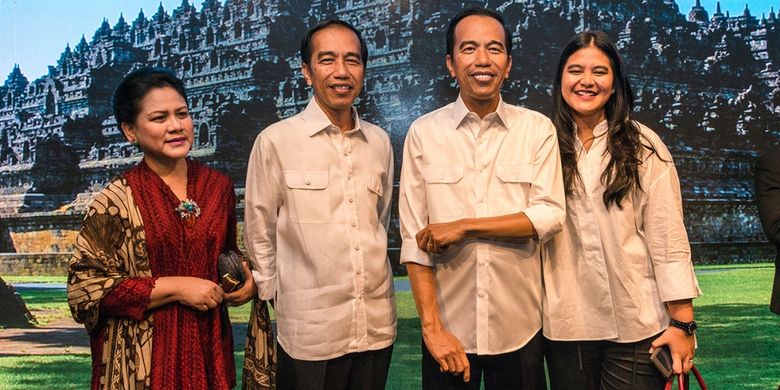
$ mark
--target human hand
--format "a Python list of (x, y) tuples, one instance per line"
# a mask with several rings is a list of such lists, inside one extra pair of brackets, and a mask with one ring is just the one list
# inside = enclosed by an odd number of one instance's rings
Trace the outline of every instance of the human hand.
[(441, 372), (448, 372), (454, 375), (462, 375), (464, 382), (470, 382), (470, 365), (462, 345), (456, 337), (448, 331), (441, 329), (430, 331), (423, 329), (423, 338), (425, 345), (430, 353), (439, 364)]
[(649, 352), (652, 353), (655, 348), (659, 348), (666, 344), (669, 348), (673, 362), (672, 366), (674, 374), (688, 373), (693, 365), (693, 361), (695, 353), (695, 336), (689, 335), (681, 329), (670, 326), (657, 338), (653, 341), (652, 346)]
[(221, 287), (212, 281), (195, 277), (182, 277), (176, 287), (177, 293), (177, 300), (179, 303), (200, 311), (207, 311), (215, 308), (221, 303), (224, 298), (225, 293)]
[(239, 306), (244, 304), (252, 299), (257, 295), (257, 291), (251, 271), (246, 261), (242, 262), (245, 283), (244, 283), (242, 287), (229, 293), (225, 294), (224, 299), (231, 306)]
[(461, 219), (455, 221), (433, 224), (428, 225), (416, 234), (417, 245), (420, 249), (428, 253), (441, 253), (445, 251), (449, 245), (457, 243), (466, 237), (465, 219)]

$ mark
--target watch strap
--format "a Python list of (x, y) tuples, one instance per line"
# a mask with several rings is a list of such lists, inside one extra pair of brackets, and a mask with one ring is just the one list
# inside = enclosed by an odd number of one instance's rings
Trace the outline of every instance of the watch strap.
[(698, 327), (696, 321), (685, 322), (676, 320), (671, 318), (670, 322), (670, 326), (672, 326), (681, 329), (689, 335), (694, 335)]

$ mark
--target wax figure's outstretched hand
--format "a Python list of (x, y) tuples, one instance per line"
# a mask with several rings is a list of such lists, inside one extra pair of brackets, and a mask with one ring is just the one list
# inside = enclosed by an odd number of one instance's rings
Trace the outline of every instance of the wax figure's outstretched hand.
[(157, 280), (151, 294), (150, 302), (146, 309), (152, 309), (169, 303), (176, 302), (200, 311), (207, 311), (215, 308), (223, 301), (225, 293), (221, 287), (215, 283), (209, 280), (195, 277), (174, 276), (172, 277), (162, 277)]
[(440, 253), (446, 250), (449, 245), (455, 244), (463, 240), (466, 236), (463, 219), (450, 222), (433, 224), (428, 225), (416, 234), (417, 245), (422, 250), (428, 253)]
[(230, 306), (240, 306), (254, 298), (257, 294), (257, 290), (253, 278), (252, 273), (246, 261), (242, 262), (243, 267), (244, 279), (245, 281), (242, 287), (225, 295), (224, 299)]
[(450, 246), (470, 237), (475, 238), (513, 241), (520, 239), (539, 238), (534, 225), (523, 212), (499, 216), (476, 218), (465, 218), (449, 222), (429, 224), (416, 234), (417, 245), (422, 250), (428, 253), (442, 253)]
[[(673, 361), (673, 370), (675, 374), (688, 373), (693, 365), (695, 350), (695, 336), (689, 335), (683, 330), (673, 326), (669, 326), (658, 338), (653, 341), (651, 351), (664, 345), (669, 347)], [(693, 320), (693, 313), (692, 300), (688, 299), (686, 300), (666, 302), (672, 317), (684, 322), (688, 322)]]
[(423, 339), (428, 350), (436, 361), (440, 364), (440, 370), (443, 372), (448, 372), (454, 375), (462, 375), (464, 382), (470, 382), (470, 366), (463, 347), (459, 340), (454, 335), (440, 327), (436, 329), (424, 328), (422, 331)]

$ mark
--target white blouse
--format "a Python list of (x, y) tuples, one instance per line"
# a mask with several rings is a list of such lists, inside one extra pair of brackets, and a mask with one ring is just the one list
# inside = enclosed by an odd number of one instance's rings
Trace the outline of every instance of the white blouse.
[(602, 198), (605, 189), (601, 176), (610, 158), (606, 138), (607, 124), (605, 120), (594, 129), (594, 142), (588, 151), (576, 139), (577, 167), (582, 180), (574, 194), (566, 197), (567, 216), (563, 231), (547, 243), (543, 264), (545, 294), (543, 308), (545, 337), (555, 340), (609, 340), (619, 342), (635, 342), (656, 334), (668, 327), (670, 316), (664, 302), (699, 297), (701, 293), (694, 273), (687, 234), (683, 222), (682, 204), (678, 176), (668, 149), (653, 131), (639, 123), (643, 143), (651, 142), (658, 154), (651, 154), (645, 148), (643, 161), (639, 167), (641, 188), (622, 200), (622, 209), (612, 205), (607, 209)]

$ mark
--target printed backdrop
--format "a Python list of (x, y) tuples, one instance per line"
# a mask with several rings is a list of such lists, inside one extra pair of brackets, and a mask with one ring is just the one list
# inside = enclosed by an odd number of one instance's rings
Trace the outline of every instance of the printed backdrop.
[[(753, 202), (753, 160), (762, 149), (780, 142), (780, 92), (776, 64), (780, 62), (780, 22), (773, 13), (756, 18), (747, 10), (734, 16), (696, 6), (682, 14), (674, 1), (497, 0), (493, 1), (329, 0), (205, 0), (197, 7), (184, 0), (178, 8), (123, 18), (111, 26), (107, 21), (72, 47), (68, 46), (45, 75), (24, 75), (17, 66), (0, 87), (0, 252), (23, 254), (69, 252), (89, 200), (110, 178), (138, 161), (140, 153), (123, 139), (112, 116), (110, 100), (114, 86), (133, 68), (150, 65), (172, 68), (185, 80), (196, 125), (193, 157), (230, 174), (242, 199), (246, 160), (255, 137), (267, 125), (302, 110), (311, 94), (300, 74), (299, 44), (308, 27), (325, 18), (343, 18), (363, 32), (370, 54), (364, 90), (357, 104), (360, 113), (390, 133), (398, 166), (406, 129), (415, 118), (455, 99), (457, 87), (444, 68), (444, 35), (449, 18), (462, 8), (479, 4), (503, 13), (513, 34), (513, 69), (503, 91), (505, 101), (549, 113), (551, 82), (562, 45), (582, 29), (604, 29), (617, 43), (626, 61), (637, 97), (635, 112), (638, 119), (659, 133), (672, 151), (681, 177), (687, 225), (696, 263), (766, 260), (773, 249), (766, 245)], [(400, 245), (395, 217), (390, 232), (391, 258)]]

